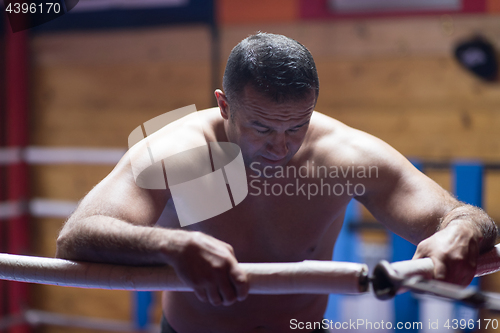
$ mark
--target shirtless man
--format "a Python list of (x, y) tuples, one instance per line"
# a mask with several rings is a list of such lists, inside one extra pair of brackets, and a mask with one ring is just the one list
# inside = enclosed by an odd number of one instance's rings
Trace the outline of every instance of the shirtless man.
[[(110, 174), (87, 195), (65, 225), (58, 239), (57, 256), (69, 259), (128, 264), (170, 264), (183, 281), (194, 289), (196, 293), (164, 292), (162, 301), (164, 317), (163, 332), (195, 333), (208, 332), (290, 332), (292, 319), (302, 322), (321, 322), (327, 303), (328, 295), (249, 295), (246, 274), (238, 267), (237, 262), (293, 262), (305, 260), (331, 260), (334, 245), (342, 225), (346, 206), (352, 198), (358, 200), (382, 223), (397, 234), (418, 245), (415, 258), (430, 257), (435, 263), (435, 278), (464, 285), (472, 280), (478, 254), (492, 247), (496, 236), (496, 225), (482, 210), (460, 203), (438, 185), (416, 169), (400, 154), (383, 141), (314, 111), (319, 91), (319, 83), (313, 58), (304, 46), (287, 37), (261, 33), (247, 38), (233, 49), (227, 64), (222, 91), (215, 90), (218, 108), (197, 112), (204, 125), (206, 142), (233, 142), (241, 148), (248, 178), (249, 194), (239, 205), (213, 218), (181, 228), (169, 190), (147, 190), (135, 185), (129, 157), (125, 156)], [(191, 140), (199, 134), (187, 130), (175, 131), (176, 126), (188, 126), (193, 117), (188, 116), (162, 130), (165, 149), (181, 140)], [(284, 177), (275, 173), (284, 167), (307, 170), (309, 177), (290, 174)], [(326, 190), (313, 196), (297, 189), (302, 184), (313, 184)], [(356, 167), (356, 173), (329, 174), (336, 169), (350, 167)], [(327, 167), (329, 175), (312, 172), (320, 166)], [(156, 224), (164, 209), (165, 225)], [(279, 187), (288, 192), (277, 195)], [(366, 174), (357, 174), (364, 168)]]

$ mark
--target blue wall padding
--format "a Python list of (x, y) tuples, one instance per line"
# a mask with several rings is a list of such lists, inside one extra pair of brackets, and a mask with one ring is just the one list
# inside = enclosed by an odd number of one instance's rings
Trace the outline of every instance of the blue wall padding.
[[(457, 161), (452, 165), (453, 181), (453, 191), (458, 200), (465, 202), (465, 203), (479, 207), (483, 207), (483, 185), (484, 165), (478, 161)], [(457, 303), (455, 306), (455, 316), (458, 320), (463, 319), (467, 321), (470, 319), (477, 320), (478, 316), (478, 311), (464, 306)], [(475, 278), (471, 283), (471, 286), (479, 286), (479, 278)], [(473, 330), (467, 329), (462, 332), (472, 332)]]
[(333, 259), (335, 261), (360, 262), (360, 257), (357, 250), (357, 246), (359, 242), (358, 236), (350, 227), (351, 224), (361, 219), (360, 215), (361, 213), (359, 205), (361, 205), (357, 201), (353, 199), (347, 206), (343, 225), (336, 242), (334, 250)]
[[(406, 292), (395, 297), (394, 304), (395, 322), (419, 322), (419, 303), (412, 293)], [(409, 260), (412, 258), (416, 250), (416, 246), (399, 236), (392, 233), (391, 241), (392, 255), (391, 262)], [(421, 162), (416, 160), (411, 160), (412, 164), (419, 170), (422, 171), (423, 167)], [(401, 330), (395, 329), (395, 331), (418, 332), (417, 329), (408, 329)]]
[(145, 329), (149, 326), (150, 322), (150, 310), (153, 303), (153, 292), (143, 291), (133, 292), (134, 298), (134, 326), (138, 329)]
[(484, 166), (479, 162), (455, 162), (452, 167), (453, 175), (453, 190), (458, 200), (481, 208), (483, 204), (483, 180)]
[[(359, 242), (357, 235), (350, 229), (349, 225), (353, 222), (360, 219), (360, 213), (359, 204), (356, 200), (351, 200), (346, 209), (343, 225), (336, 242), (332, 260), (338, 261), (361, 262), (357, 250), (357, 246)], [(341, 320), (341, 302), (344, 295), (332, 294), (329, 297), (328, 306), (325, 313), (324, 318), (337, 322)]]
[[(419, 303), (418, 301), (411, 292), (406, 292), (395, 296), (394, 301), (394, 306), (395, 322), (419, 322)], [(417, 247), (396, 234), (392, 234), (391, 240), (392, 250), (392, 255), (391, 262), (407, 260), (411, 260)], [(418, 329), (395, 329), (395, 331), (414, 332), (418, 332)]]

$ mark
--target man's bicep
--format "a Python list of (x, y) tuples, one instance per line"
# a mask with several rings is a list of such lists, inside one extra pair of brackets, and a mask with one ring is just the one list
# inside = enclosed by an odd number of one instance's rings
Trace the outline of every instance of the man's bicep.
[(412, 242), (417, 243), (433, 234), (438, 228), (440, 221), (450, 210), (459, 205), (458, 201), (439, 185), (417, 169), (396, 151), (387, 153), (389, 163), (381, 163), (379, 168), (380, 178), (371, 180), (365, 195), (357, 199), (373, 214), (375, 218), (397, 234)]
[(170, 196), (169, 190), (150, 190), (139, 187), (135, 182), (133, 177), (129, 160), (125, 156), (108, 176), (104, 179), (89, 192), (81, 202), (70, 220), (81, 220), (93, 216), (105, 216), (115, 218), (135, 225), (150, 226), (154, 225), (161, 214)]

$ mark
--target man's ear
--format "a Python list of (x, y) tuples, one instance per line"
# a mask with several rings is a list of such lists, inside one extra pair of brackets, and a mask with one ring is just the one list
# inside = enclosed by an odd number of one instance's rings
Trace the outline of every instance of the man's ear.
[(226, 95), (220, 89), (216, 89), (214, 93), (217, 100), (217, 103), (219, 107), (221, 115), (225, 120), (229, 120), (229, 115), (230, 109), (229, 111), (229, 106)]

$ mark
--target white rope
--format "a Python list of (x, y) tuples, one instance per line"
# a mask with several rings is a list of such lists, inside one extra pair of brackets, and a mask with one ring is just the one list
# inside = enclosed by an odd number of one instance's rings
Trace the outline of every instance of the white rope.
[[(403, 278), (408, 278), (417, 275), (429, 279), (433, 278), (434, 264), (430, 258), (423, 258), (423, 259), (395, 262), (391, 264), (392, 268)], [(500, 271), (500, 243), (491, 250), (479, 256), (475, 275), (476, 277), (497, 272)]]
[[(178, 291), (193, 291), (179, 280), (173, 268), (166, 266), (127, 266), (93, 263), (77, 262), (60, 259), (4, 254), (0, 254), (0, 279), (23, 282), (84, 288), (155, 291), (165, 290)], [(362, 283), (366, 278), (368, 270), (367, 265), (354, 263), (325, 261), (304, 261), (295, 263), (244, 263), (238, 264), (247, 272), (250, 286), (250, 293), (257, 294), (294, 294), (298, 293), (317, 294), (339, 293), (346, 294), (358, 294), (366, 291), (366, 285)]]
[[(106, 264), (79, 262), (60, 259), (14, 255), (8, 254), (0, 254), (0, 279), (14, 281), (84, 288), (156, 291), (166, 290), (177, 291), (193, 291), (179, 279), (173, 268), (168, 266), (125, 266)], [(247, 272), (250, 286), (250, 293), (257, 294), (327, 294), (331, 293), (358, 294), (367, 291), (367, 275), (368, 269), (365, 264), (327, 261), (304, 261), (291, 263), (239, 263), (240, 267)], [(432, 277), (434, 267), (431, 259), (426, 258), (417, 260), (392, 263), (393, 268), (403, 279), (418, 274), (427, 277)], [(492, 273), (500, 270), (500, 244), (495, 248), (479, 257), (476, 276)]]
[(0, 219), (6, 219), (13, 218), (21, 216), (25, 214), (27, 210), (26, 205), (24, 201), (7, 201), (3, 202), (0, 202)]
[(113, 148), (57, 147), (45, 147), (29, 146), (24, 148), (16, 147), (0, 148), (0, 165), (4, 165), (15, 164), (23, 161), (29, 164), (40, 165), (51, 164), (84, 164), (107, 165), (115, 165), (122, 158), (127, 149)]
[(21, 149), (17, 147), (11, 147), (9, 148), (0, 148), (0, 165), (7, 165), (12, 164), (19, 163), (22, 159)]
[(54, 218), (67, 218), (76, 208), (78, 203), (71, 201), (34, 198), (27, 203), (24, 201), (10, 201), (0, 202), (0, 219), (7, 219), (19, 217), (29, 213), (31, 216), (39, 218), (49, 217)]
[(68, 147), (64, 148), (42, 147), (32, 147), (24, 148), (24, 160), (29, 164), (95, 164), (114, 165), (122, 158), (126, 151), (125, 149), (111, 148), (84, 148)]
[(32, 216), (37, 217), (47, 217), (62, 218), (66, 218), (73, 213), (77, 206), (77, 202), (62, 200), (43, 199), (39, 198), (36, 198), (29, 201), (29, 211)]

